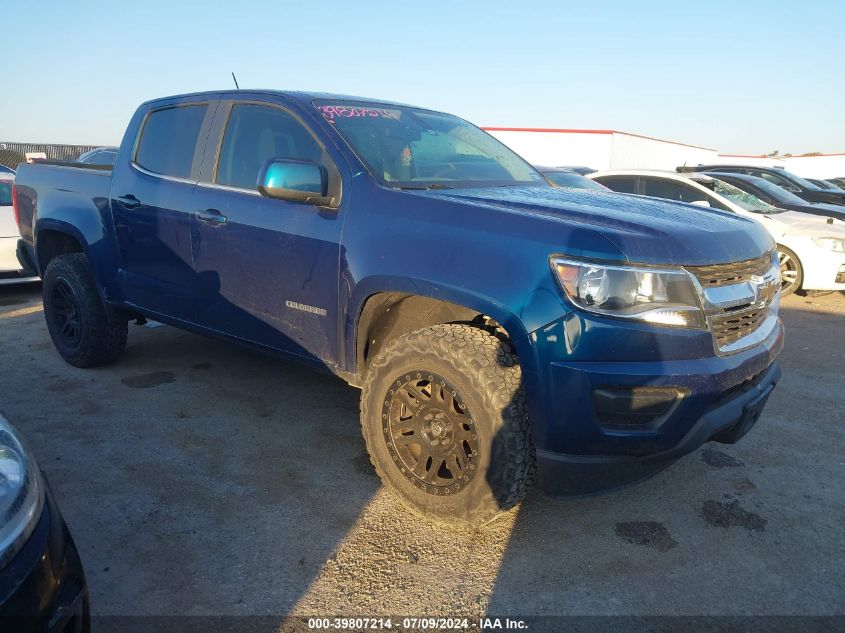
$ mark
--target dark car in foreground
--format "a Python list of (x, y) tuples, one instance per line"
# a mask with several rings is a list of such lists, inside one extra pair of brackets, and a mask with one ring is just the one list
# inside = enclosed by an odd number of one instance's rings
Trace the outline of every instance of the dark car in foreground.
[(113, 167), (45, 162), (22, 166), (16, 183), (23, 255), (42, 271), (46, 323), (58, 353), (74, 367), (92, 367), (117, 360), (126, 346), (129, 320), (148, 318), (303, 361), (361, 388), (360, 420), (368, 452), (383, 482), (411, 509), (444, 522), (482, 524), (519, 503), (537, 474), (541, 490), (558, 495), (591, 493), (640, 480), (711, 440), (735, 443), (756, 423), (779, 377), (783, 330), (779, 315), (779, 269), (773, 239), (757, 222), (734, 214), (641, 197), (552, 186), (543, 175), (493, 137), (459, 117), (410, 106), (338, 95), (237, 89), (169, 97), (141, 104), (128, 127)]
[(556, 167), (536, 166), (537, 169), (550, 181), (559, 186), (580, 189), (603, 191), (608, 191), (608, 188), (595, 181), (591, 180), (580, 173), (569, 168), (561, 167)]
[(845, 220), (845, 207), (834, 204), (808, 202), (795, 194), (769, 181), (759, 177), (735, 173), (716, 171), (705, 172), (711, 176), (730, 184), (757, 197), (767, 203), (778, 208)]
[(89, 629), (88, 590), (80, 558), (48, 485), (25, 442), (4, 416), (0, 413), (0, 631), (15, 633), (86, 633)]
[(677, 171), (714, 172), (749, 175), (764, 179), (795, 194), (806, 201), (817, 203), (828, 203), (838, 205), (845, 205), (845, 191), (838, 191), (823, 189), (803, 178), (782, 168), (741, 165), (723, 165), (700, 165), (693, 167), (678, 167)]

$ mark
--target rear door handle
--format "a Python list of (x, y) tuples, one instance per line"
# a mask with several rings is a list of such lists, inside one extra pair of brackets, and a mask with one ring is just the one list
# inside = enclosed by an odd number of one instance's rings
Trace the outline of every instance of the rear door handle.
[(130, 194), (125, 195), (117, 198), (117, 201), (124, 207), (128, 209), (134, 209), (140, 207), (141, 203), (134, 195)]
[(220, 226), (228, 222), (228, 218), (219, 211), (215, 209), (206, 209), (197, 211), (197, 219), (213, 226)]

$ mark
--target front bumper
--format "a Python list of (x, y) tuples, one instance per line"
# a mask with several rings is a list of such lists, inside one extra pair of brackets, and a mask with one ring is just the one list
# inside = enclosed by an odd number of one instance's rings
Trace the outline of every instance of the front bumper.
[[(525, 375), (538, 465), (539, 489), (554, 496), (573, 496), (599, 493), (647, 478), (708, 441), (734, 442), (741, 438), (756, 421), (781, 372), (776, 360), (783, 346), (783, 329), (780, 320), (764, 340), (748, 350), (726, 356), (716, 356), (710, 332), (659, 329), (596, 319), (574, 314), (532, 334), (537, 373)], [(601, 410), (600, 393), (676, 392), (680, 395), (664, 415), (656, 416), (647, 423), (627, 426), (611, 423)], [(656, 359), (644, 363), (639, 358)]]
[(0, 572), (0, 630), (21, 633), (87, 633), (90, 629), (90, 620), (87, 585), (78, 552), (47, 485), (44, 510), (37, 526), (25, 545)]
[(743, 437), (759, 419), (767, 399), (780, 377), (780, 366), (776, 362), (759, 378), (729, 394), (723, 401), (718, 402), (705, 411), (684, 437), (675, 446), (660, 452), (644, 456), (602, 455), (575, 455), (554, 453), (541, 450), (537, 450), (538, 484), (541, 490), (553, 496), (576, 496), (593, 494), (611, 490), (641, 481), (664, 469), (677, 459), (695, 450), (706, 442), (713, 440), (723, 443), (734, 443)]

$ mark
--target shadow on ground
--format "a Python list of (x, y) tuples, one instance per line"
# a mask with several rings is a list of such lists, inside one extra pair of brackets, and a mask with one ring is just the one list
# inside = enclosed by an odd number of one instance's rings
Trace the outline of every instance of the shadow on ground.
[(783, 377), (757, 427), (736, 446), (709, 445), (645, 483), (604, 496), (570, 501), (555, 501), (536, 495), (488, 528), (470, 532), (442, 529), (408, 514), (380, 486), (365, 454), (358, 424), (358, 392), (332, 377), (171, 328), (131, 328), (128, 353), (114, 366), (85, 372), (65, 365), (53, 351), (37, 306), (38, 289), (0, 289), (0, 344), (3, 360), (0, 405), (33, 445), (78, 544), (88, 574), (95, 615), (272, 615), (362, 615), (406, 614), (425, 615), (728, 614), (815, 614), (842, 611), (845, 508), (840, 483), (845, 477), (841, 456), (842, 358), (841, 330), (845, 296), (787, 300), (783, 314), (788, 328)]

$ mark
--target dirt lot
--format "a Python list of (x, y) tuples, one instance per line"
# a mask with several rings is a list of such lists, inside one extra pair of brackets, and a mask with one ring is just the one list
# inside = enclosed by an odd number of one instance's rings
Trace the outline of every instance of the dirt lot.
[(783, 314), (788, 330), (782, 378), (759, 425), (737, 446), (709, 444), (650, 481), (620, 492), (584, 500), (558, 501), (534, 494), (515, 512), (482, 531), (464, 533), (437, 528), (408, 514), (381, 488), (364, 452), (358, 425), (358, 392), (335, 378), (171, 328), (131, 327), (128, 351), (116, 365), (98, 370), (78, 370), (63, 363), (52, 348), (40, 309), (40, 286), (0, 287), (0, 410), (27, 435), (52, 485), (87, 568), (94, 614), (438, 615), (641, 614), (845, 614), (845, 379), (845, 295), (786, 299)]

